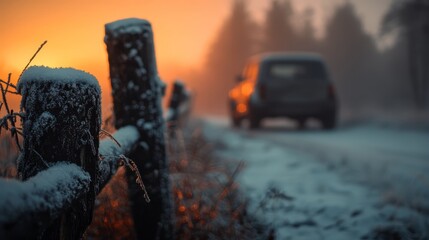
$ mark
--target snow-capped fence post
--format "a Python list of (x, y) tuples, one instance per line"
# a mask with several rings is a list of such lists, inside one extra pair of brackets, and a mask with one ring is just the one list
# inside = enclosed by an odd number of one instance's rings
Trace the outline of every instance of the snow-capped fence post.
[[(100, 100), (100, 88), (98, 82), (92, 75), (78, 70), (67, 68), (54, 69), (45, 67), (31, 67), (22, 75), (17, 87), (22, 96), (21, 108), (26, 114), (23, 122), (24, 148), (18, 162), (18, 172), (21, 179), (25, 181), (42, 171), (49, 168), (59, 162), (73, 163), (81, 167), (86, 172), (77, 171), (75, 175), (84, 177), (89, 175), (91, 179), (83, 191), (76, 192), (73, 197), (63, 192), (70, 184), (74, 185), (80, 183), (71, 181), (59, 188), (59, 192), (50, 192), (55, 196), (40, 196), (51, 200), (44, 205), (62, 202), (66, 202), (67, 208), (61, 209), (62, 213), (53, 214), (52, 210), (47, 210), (43, 216), (36, 216), (40, 219), (45, 219), (47, 223), (35, 221), (30, 224), (24, 221), (26, 225), (16, 231), (25, 231), (32, 234), (30, 238), (57, 239), (80, 239), (91, 221), (96, 192), (94, 188), (98, 167), (98, 150), (99, 142), (98, 137), (101, 123)], [(47, 189), (52, 188), (56, 183), (55, 173), (44, 179)], [(54, 209), (59, 206), (43, 206), (47, 209)], [(39, 181), (37, 186), (44, 185)]]
[(166, 119), (168, 123), (169, 132), (171, 137), (174, 137), (175, 131), (177, 127), (183, 127), (190, 113), (191, 109), (191, 95), (182, 82), (178, 80), (176, 80), (173, 85), (173, 86), (168, 107), (168, 111)]
[(172, 219), (173, 213), (165, 148), (164, 131), (164, 121), (162, 115), (161, 101), (164, 87), (158, 76), (154, 50), (153, 33), (150, 23), (141, 19), (123, 19), (105, 25), (106, 34), (105, 39), (108, 55), (114, 107), (115, 127), (119, 128), (128, 125), (134, 125), (139, 129), (141, 137), (137, 149), (128, 156), (135, 162), (140, 172), (149, 195), (151, 202), (147, 203), (140, 188), (135, 181), (136, 176), (130, 170), (127, 175), (131, 208), (136, 232), (138, 239), (173, 239), (173, 223)]

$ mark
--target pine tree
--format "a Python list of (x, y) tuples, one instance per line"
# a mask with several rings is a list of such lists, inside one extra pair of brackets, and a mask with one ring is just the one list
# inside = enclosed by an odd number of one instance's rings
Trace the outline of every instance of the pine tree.
[(378, 79), (377, 65), (378, 61), (378, 53), (373, 39), (364, 30), (360, 19), (356, 13), (353, 5), (348, 2), (337, 8), (330, 20), (328, 22), (326, 28), (326, 34), (323, 45), (323, 52), (327, 59), (328, 63), (332, 70), (333, 79), (336, 83), (342, 105), (354, 109), (367, 106), (374, 103), (374, 94), (372, 87)]
[(407, 43), (408, 53), (408, 65), (412, 89), (416, 106), (422, 108), (429, 108), (429, 44), (429, 0), (402, 0), (392, 2), (391, 8), (385, 16), (382, 25), (382, 33), (386, 34), (399, 29), (401, 39), (398, 41), (404, 41)]
[(302, 15), (303, 16), (299, 16), (302, 23), (302, 24), (298, 30), (299, 30), (294, 38), (296, 39), (296, 42), (293, 50), (298, 51), (315, 52), (320, 51), (319, 41), (316, 39), (315, 32), (315, 28), (313, 24), (313, 22), (314, 10), (311, 8), (307, 8)]
[(296, 34), (293, 28), (292, 21), (293, 9), (291, 4), (289, 0), (272, 0), (271, 5), (266, 14), (263, 32), (262, 41), (261, 47), (262, 51), (289, 51), (294, 49), (295, 45), (295, 36)]
[(197, 107), (201, 110), (202, 107), (210, 106), (210, 111), (223, 112), (226, 110), (226, 102), (228, 91), (234, 84), (234, 77), (238, 75), (244, 66), (246, 59), (255, 53), (254, 47), (256, 26), (247, 10), (246, 2), (242, 0), (235, 0), (232, 5), (232, 9), (228, 17), (223, 24), (209, 50), (205, 67), (204, 76), (200, 85), (200, 92), (205, 93), (198, 96)]

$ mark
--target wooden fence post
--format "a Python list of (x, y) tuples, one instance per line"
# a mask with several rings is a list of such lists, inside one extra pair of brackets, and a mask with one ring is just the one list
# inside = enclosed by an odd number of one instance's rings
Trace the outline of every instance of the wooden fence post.
[[(22, 230), (36, 229), (37, 234), (31, 237), (46, 239), (80, 239), (91, 221), (95, 196), (94, 183), (96, 179), (98, 160), (99, 133), (101, 121), (100, 102), (100, 88), (96, 79), (88, 73), (68, 68), (55, 69), (44, 67), (30, 67), (22, 76), (18, 84), (18, 90), (22, 95), (21, 109), (26, 113), (23, 123), (24, 143), (24, 149), (18, 161), (18, 172), (22, 180), (26, 180), (39, 172), (48, 168), (53, 164), (60, 161), (76, 164), (89, 173), (91, 180), (89, 191), (76, 201), (72, 202), (70, 207), (59, 217), (52, 220), (50, 226), (41, 226), (36, 222)], [(50, 216), (40, 216), (40, 218), (50, 219)], [(60, 193), (56, 197), (61, 198)]]
[(175, 138), (176, 130), (178, 128), (183, 128), (187, 120), (188, 120), (191, 109), (191, 95), (186, 88), (184, 84), (180, 80), (176, 80), (173, 85), (171, 92), (170, 100), (168, 104), (168, 110), (166, 118), (168, 129), (169, 134), (169, 138), (171, 139)]
[(115, 126), (119, 128), (128, 125), (135, 125), (141, 133), (140, 143), (137, 148), (129, 157), (136, 162), (151, 200), (150, 204), (145, 202), (142, 191), (135, 182), (136, 177), (132, 172), (128, 172), (128, 178), (130, 201), (136, 233), (138, 239), (173, 239), (172, 205), (167, 162), (165, 150), (164, 129), (164, 121), (162, 115), (161, 100), (163, 93), (163, 85), (158, 76), (154, 50), (153, 33), (150, 23), (141, 19), (125, 19), (110, 23), (105, 26), (106, 33), (105, 42), (107, 47), (110, 70), (114, 108)]

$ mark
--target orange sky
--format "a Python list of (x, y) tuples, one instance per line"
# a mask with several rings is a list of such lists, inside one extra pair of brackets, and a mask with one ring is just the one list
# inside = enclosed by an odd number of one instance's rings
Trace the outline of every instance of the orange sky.
[[(1, 74), (23, 68), (30, 57), (44, 40), (49, 41), (33, 63), (37, 65), (60, 66), (70, 66), (90, 71), (98, 77), (100, 81), (107, 77), (107, 57), (103, 40), (105, 23), (127, 17), (136, 17), (149, 19), (153, 23), (157, 56), (160, 69), (173, 64), (194, 64), (200, 59), (208, 40), (214, 36), (213, 29), (218, 28), (220, 18), (224, 18), (228, 7), (227, 0), (218, 0), (208, 4), (201, 0), (174, 1), (170, 0), (124, 0), (120, 1), (106, 0), (95, 0), (91, 1), (81, 0), (68, 1), (48, 0), (39, 1), (23, 0), (17, 0), (9, 1), (1, 0), (0, 39), (0, 68)], [(217, 13), (217, 17), (206, 17), (207, 15)], [(198, 35), (194, 29), (198, 29)]]
[(172, 78), (173, 68), (195, 65), (203, 57), (205, 48), (210, 39), (215, 35), (214, 29), (218, 29), (229, 8), (228, 0), (216, 0), (207, 5), (205, 0), (91, 0), (76, 0), (70, 1), (48, 0), (0, 0), (0, 78), (7, 79), (7, 73), (13, 72), (13, 83), (29, 59), (45, 39), (49, 41), (31, 65), (44, 65), (52, 67), (72, 67), (90, 72), (97, 77), (103, 89), (103, 99), (109, 98), (110, 91), (107, 56), (104, 41), (104, 24), (113, 21), (124, 18), (135, 17), (148, 19), (153, 25), (157, 58), (159, 71), (162, 77)]
[[(72, 67), (88, 71), (96, 76), (105, 90), (105, 94), (109, 94), (108, 67), (106, 49), (103, 41), (104, 35), (104, 24), (119, 19), (131, 17), (145, 18), (152, 22), (155, 38), (155, 44), (159, 71), (164, 80), (171, 81), (174, 76), (173, 73), (177, 67), (191, 67), (199, 65), (206, 53), (206, 49), (217, 32), (228, 13), (232, 0), (71, 0), (0, 0), (0, 78), (5, 79), (8, 72), (13, 72), (15, 82), (20, 71), (26, 64), (28, 60), (44, 40), (49, 40), (32, 65), (44, 65), (52, 67)], [(347, 0), (294, 0), (297, 10), (310, 6), (316, 9), (315, 20), (319, 31), (327, 17), (333, 10), (336, 5)], [(391, 0), (355, 0), (358, 12), (364, 14), (364, 22), (370, 20), (368, 30), (374, 29), (374, 20), (386, 7)], [(269, 0), (247, 0), (251, 12), (257, 20), (261, 21), (265, 10), (269, 4)], [(376, 13), (368, 14), (375, 9)]]

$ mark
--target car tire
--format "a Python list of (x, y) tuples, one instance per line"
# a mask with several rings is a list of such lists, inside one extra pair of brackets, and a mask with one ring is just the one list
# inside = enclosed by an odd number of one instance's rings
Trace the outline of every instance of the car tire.
[(296, 119), (297, 124), (297, 128), (300, 130), (304, 130), (306, 127), (306, 123), (307, 119), (305, 118), (300, 118)]
[(335, 128), (336, 126), (336, 114), (334, 113), (327, 113), (329, 114), (325, 114), (320, 120), (322, 124), (323, 129), (327, 130), (331, 130)]
[(231, 118), (231, 123), (232, 127), (236, 128), (240, 128), (242, 123), (242, 118), (237, 117), (233, 116)]
[(237, 112), (235, 110), (236, 103), (234, 101), (230, 100), (229, 102), (230, 118), (231, 127), (236, 128), (237, 128), (241, 127), (242, 121), (243, 120), (242, 117), (238, 116)]
[(257, 129), (261, 127), (261, 118), (260, 118), (256, 116), (251, 116), (253, 115), (249, 116), (249, 128), (252, 129)]

